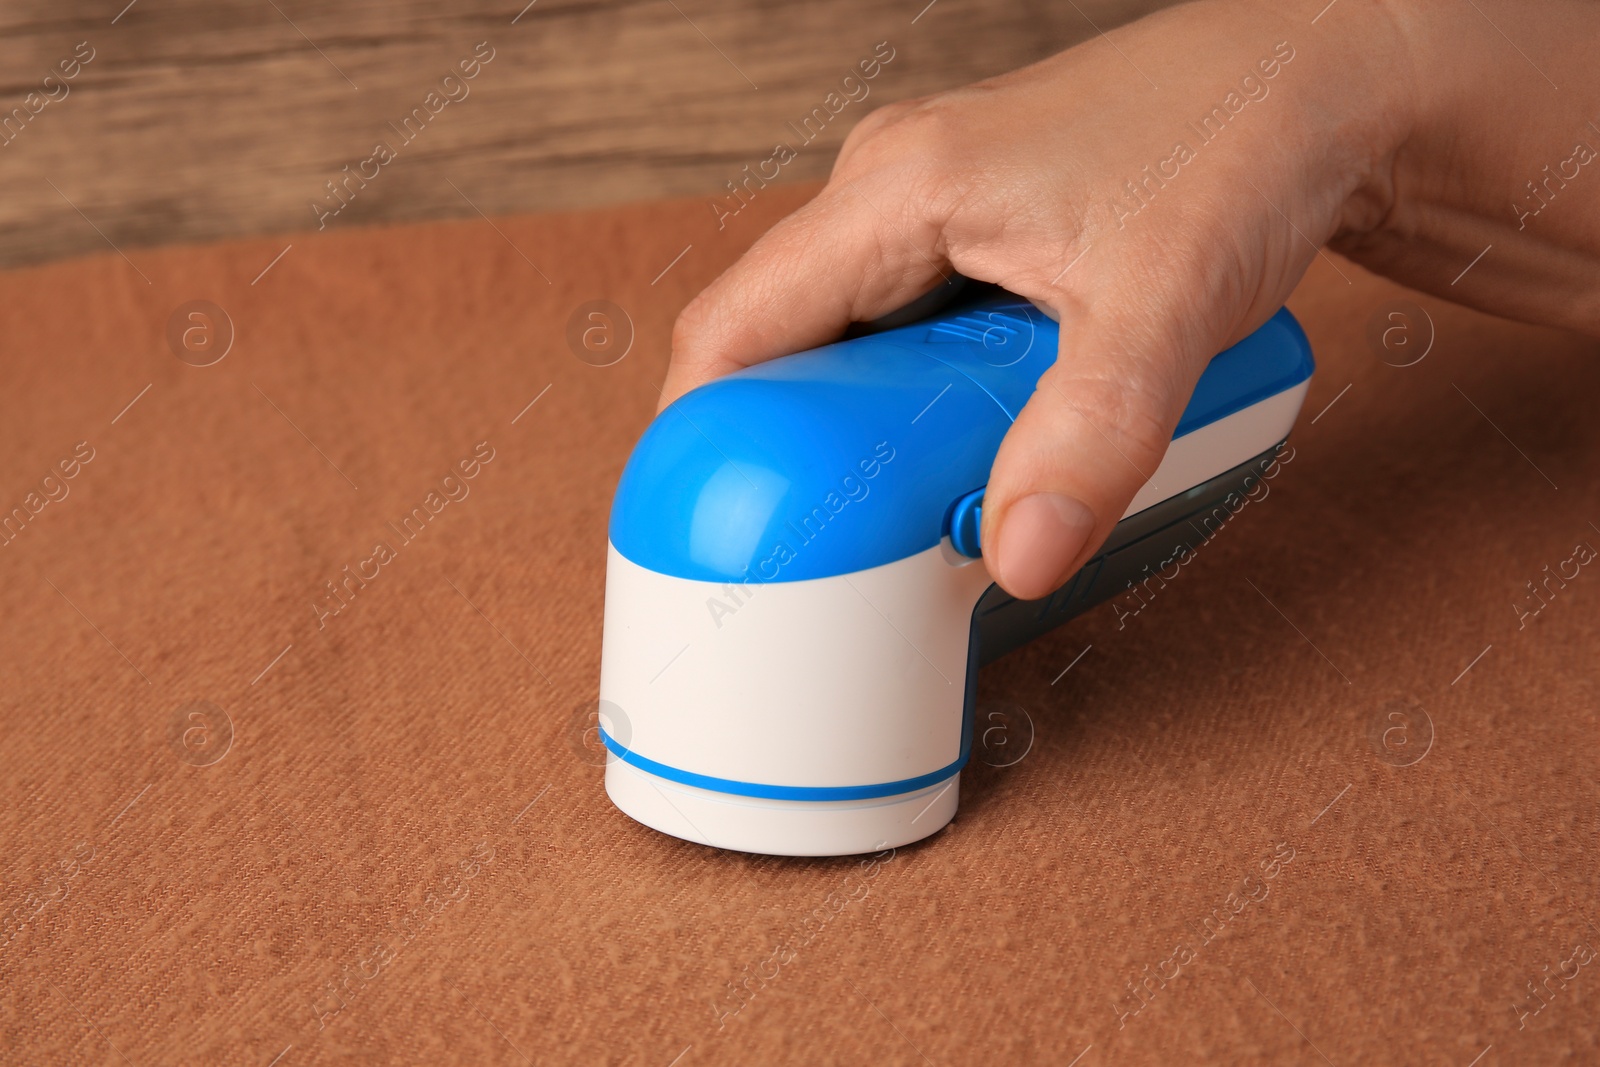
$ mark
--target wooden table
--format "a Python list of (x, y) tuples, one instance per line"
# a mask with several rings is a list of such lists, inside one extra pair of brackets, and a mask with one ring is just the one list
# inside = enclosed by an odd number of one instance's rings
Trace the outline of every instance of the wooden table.
[[(361, 188), (331, 225), (537, 211), (672, 195), (715, 198), (746, 163), (758, 163), (877, 43), (888, 41), (896, 57), (870, 86), (870, 96), (842, 111), (784, 172), (784, 181), (823, 178), (845, 133), (872, 105), (954, 86), (1025, 64), (1162, 5), (1165, 0), (1094, 0), (981, 4), (968, 0), (831, 0), (782, 5), (746, 0), (536, 0), (315, 5), (299, 0), (112, 0), (101, 10), (67, 16), (50, 0), (10, 4), (0, 40), (0, 119), (22, 109), (0, 136), (0, 170), (8, 194), (0, 200), (0, 267), (117, 247), (135, 261), (142, 246), (316, 228), (328, 186), (371, 157), (376, 140), (399, 140), (394, 130), (481, 41), (495, 57)], [(44, 83), (83, 41), (88, 59), (70, 80)]]

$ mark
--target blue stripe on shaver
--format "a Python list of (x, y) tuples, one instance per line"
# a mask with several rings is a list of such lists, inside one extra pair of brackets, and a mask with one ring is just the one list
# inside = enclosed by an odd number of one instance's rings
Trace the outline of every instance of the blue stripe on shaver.
[(911, 793), (947, 780), (959, 772), (967, 761), (969, 750), (965, 743), (957, 761), (937, 771), (900, 781), (862, 786), (816, 787), (786, 786), (744, 782), (689, 772), (663, 764), (642, 756), (623, 746), (600, 727), (600, 737), (609, 751), (625, 762), (664, 779), (716, 792), (755, 798), (817, 802), (877, 799)]

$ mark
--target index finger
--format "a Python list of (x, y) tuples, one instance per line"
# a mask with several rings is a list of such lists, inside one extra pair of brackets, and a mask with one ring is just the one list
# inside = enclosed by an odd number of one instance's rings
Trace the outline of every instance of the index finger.
[(909, 217), (903, 191), (876, 184), (870, 189), (846, 178), (829, 184), (818, 197), (779, 223), (683, 310), (674, 328), (671, 361), (662, 392), (661, 408), (697, 386), (731, 371), (832, 341), (852, 322), (869, 320), (910, 302), (951, 272), (940, 250), (941, 227), (934, 220)]

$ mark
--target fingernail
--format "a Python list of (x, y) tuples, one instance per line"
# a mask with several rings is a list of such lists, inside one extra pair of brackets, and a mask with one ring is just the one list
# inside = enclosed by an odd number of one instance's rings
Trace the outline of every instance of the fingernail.
[(1068, 576), (1067, 572), (1093, 531), (1096, 523), (1095, 516), (1082, 501), (1051, 492), (1039, 492), (1027, 496), (1012, 504), (1005, 516), (999, 538), (997, 562), (1001, 584), (1015, 596), (1024, 599), (1039, 599), (1054, 591)]

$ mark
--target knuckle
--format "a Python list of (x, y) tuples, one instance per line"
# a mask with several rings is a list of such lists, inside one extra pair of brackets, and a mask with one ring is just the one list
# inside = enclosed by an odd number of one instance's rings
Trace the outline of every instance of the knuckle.
[(931, 164), (934, 168), (942, 168), (963, 157), (957, 148), (963, 137), (964, 110), (952, 101), (949, 93), (894, 102), (872, 111), (850, 132), (841, 151), (838, 164), (852, 173), (892, 166)]
[(915, 98), (893, 102), (874, 108), (849, 132), (844, 143), (844, 150), (859, 148), (861, 144), (879, 135), (916, 107), (918, 102)]
[(852, 133), (834, 168), (834, 182), (857, 184), (872, 201), (874, 207), (891, 218), (895, 233), (883, 235), (887, 247), (903, 245), (907, 236), (926, 254), (933, 252), (946, 225), (985, 183), (972, 173), (972, 161), (977, 155), (963, 147), (970, 141), (964, 109), (941, 95), (925, 99), (899, 102), (878, 109)]
[(699, 294), (682, 309), (674, 323), (671, 336), (671, 349), (674, 354), (684, 354), (694, 351), (708, 331), (714, 314), (710, 291), (706, 290)]

